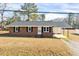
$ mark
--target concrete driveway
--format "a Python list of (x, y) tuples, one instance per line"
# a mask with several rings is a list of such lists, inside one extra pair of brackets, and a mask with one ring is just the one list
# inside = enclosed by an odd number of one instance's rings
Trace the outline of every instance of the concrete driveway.
[(68, 45), (68, 46), (73, 52), (73, 56), (79, 56), (79, 42), (69, 39), (68, 40), (68, 41), (62, 39), (64, 43)]
[(66, 44), (67, 44), (67, 46), (74, 52), (72, 52), (74, 56), (79, 56), (79, 42), (75, 41), (71, 39), (69, 39), (65, 36), (64, 36), (61, 34), (55, 34), (54, 37), (59, 38)]

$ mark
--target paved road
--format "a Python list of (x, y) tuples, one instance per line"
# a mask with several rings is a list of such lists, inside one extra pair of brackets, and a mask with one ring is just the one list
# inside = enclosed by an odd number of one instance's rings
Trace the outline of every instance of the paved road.
[(75, 56), (79, 56), (79, 42), (68, 39), (70, 40), (66, 41), (62, 39), (70, 48), (71, 49), (72, 49), (74, 57)]

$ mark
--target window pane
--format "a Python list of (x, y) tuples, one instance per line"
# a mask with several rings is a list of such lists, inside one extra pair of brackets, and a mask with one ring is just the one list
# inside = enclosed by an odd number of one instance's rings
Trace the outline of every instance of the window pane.
[(28, 27), (28, 32), (32, 32), (32, 27)]
[(19, 32), (19, 27), (15, 27), (15, 32)]
[(49, 32), (49, 27), (43, 27), (43, 31), (45, 32)]
[(46, 31), (46, 27), (44, 27), (43, 30)]

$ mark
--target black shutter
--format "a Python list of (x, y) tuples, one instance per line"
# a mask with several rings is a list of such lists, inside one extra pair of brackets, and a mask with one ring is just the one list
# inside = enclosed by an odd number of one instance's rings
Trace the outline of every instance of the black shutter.
[(18, 27), (18, 32), (20, 32), (20, 27)]
[(13, 32), (15, 32), (15, 27), (13, 27)]
[(53, 27), (49, 27), (49, 32), (51, 32), (52, 28)]
[(33, 27), (31, 27), (31, 32), (33, 32)]
[(42, 28), (42, 34), (43, 32), (43, 26)]
[(26, 27), (26, 32), (28, 32), (28, 27)]

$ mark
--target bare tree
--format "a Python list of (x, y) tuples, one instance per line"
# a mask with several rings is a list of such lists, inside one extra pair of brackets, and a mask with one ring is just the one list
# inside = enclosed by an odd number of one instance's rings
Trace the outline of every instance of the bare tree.
[(2, 22), (1, 20), (1, 26), (5, 26), (3, 24), (4, 19), (3, 21), (4, 12), (6, 11), (4, 11), (7, 5), (6, 3), (1, 3), (0, 6), (0, 10), (1, 10), (3, 11), (0, 11), (1, 17)]

